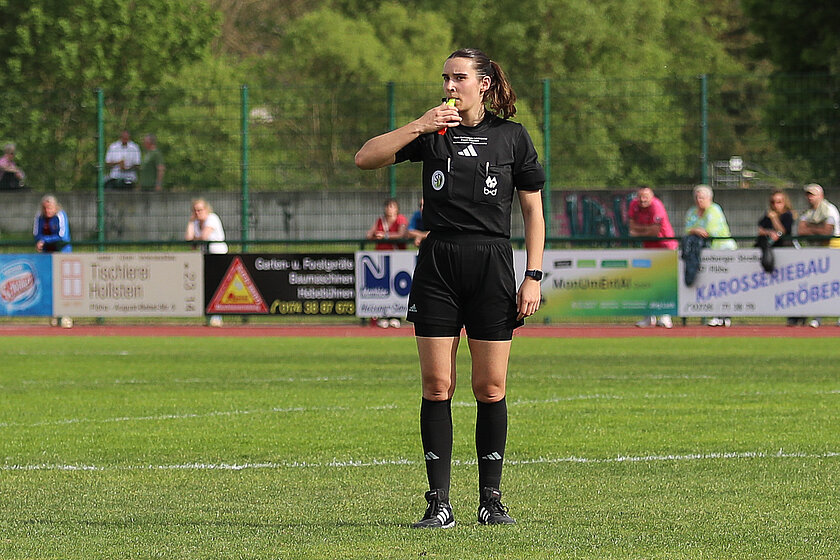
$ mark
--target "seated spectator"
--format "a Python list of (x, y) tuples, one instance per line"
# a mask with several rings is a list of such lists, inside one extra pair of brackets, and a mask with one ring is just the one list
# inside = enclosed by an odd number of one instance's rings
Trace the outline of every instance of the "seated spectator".
[(40, 210), (35, 217), (33, 231), (33, 236), (36, 242), (36, 251), (45, 253), (58, 252), (68, 252), (72, 251), (69, 223), (65, 212), (54, 196), (46, 195), (41, 199)]
[[(405, 216), (399, 213), (399, 205), (395, 199), (389, 198), (384, 201), (384, 212), (367, 232), (366, 238), (370, 240), (406, 240), (408, 221)], [(386, 317), (380, 318), (374, 317), (373, 319), (378, 326), (382, 328), (393, 327), (398, 329), (401, 325), (400, 319), (396, 317)], [(406, 248), (406, 243), (376, 243), (376, 250), (393, 250)]]
[(16, 146), (11, 142), (3, 146), (3, 155), (0, 159), (0, 189), (5, 190), (11, 190), (23, 188), (24, 184), (25, 175), (21, 169), (15, 163)]
[[(408, 221), (404, 215), (400, 214), (398, 202), (394, 199), (390, 198), (385, 200), (384, 205), (384, 211), (383, 215), (377, 218), (373, 225), (366, 234), (366, 238), (370, 240), (386, 240), (390, 239), (399, 240), (405, 240), (406, 236)], [(383, 242), (376, 244), (376, 250), (385, 250), (406, 249), (406, 243), (387, 243)]]
[(414, 240), (414, 246), (419, 247), (422, 241), (425, 239), (429, 232), (424, 228), (422, 219), (423, 201), (422, 196), (419, 202), (419, 209), (413, 214), (408, 226), (408, 236)]
[[(694, 236), (707, 242), (711, 249), (723, 249), (732, 250), (737, 248), (737, 243), (731, 237), (731, 233), (722, 208), (718, 204), (713, 202), (713, 190), (706, 185), (698, 185), (694, 190), (695, 207), (690, 209), (686, 214), (684, 231), (686, 235)], [(707, 322), (707, 326), (723, 326), (727, 327), (731, 325), (731, 317), (713, 317)], [(712, 237), (712, 242), (706, 241)]]
[[(665, 208), (661, 200), (656, 197), (650, 187), (644, 186), (638, 189), (636, 197), (631, 201), (628, 214), (630, 224), (629, 231), (630, 235), (634, 237), (665, 238), (674, 238), (674, 232)], [(658, 326), (673, 328), (673, 322), (670, 315), (664, 314), (657, 320), (656, 315), (649, 316), (635, 324), (639, 327)], [(675, 250), (678, 246), (676, 239), (644, 240), (643, 247)]]
[[(772, 273), (775, 268), (775, 259), (772, 249), (776, 247), (793, 247), (792, 235), (795, 213), (792, 209), (790, 199), (784, 191), (776, 190), (770, 196), (768, 209), (758, 222), (758, 235), (755, 246), (761, 249), (762, 253), (761, 261), (762, 267), (767, 273)], [(805, 317), (787, 317), (787, 326), (794, 326), (805, 323)]]
[[(798, 226), (798, 235), (803, 236), (834, 236), (830, 239), (825, 241), (816, 241), (814, 244), (836, 248), (840, 247), (840, 213), (835, 205), (825, 199), (823, 188), (817, 184), (808, 184), (804, 188), (810, 208), (802, 214)], [(821, 327), (822, 317), (815, 317), (809, 322), (809, 326), (816, 328)], [(837, 325), (840, 326), (839, 319)]]
[[(36, 243), (36, 251), (45, 253), (62, 252), (68, 252), (72, 251), (69, 223), (65, 212), (54, 196), (46, 195), (41, 200), (39, 212), (35, 216), (33, 228), (33, 236)], [(73, 328), (73, 321), (72, 317), (52, 317), (50, 321), (51, 326), (59, 325), (63, 328)]]
[(809, 205), (809, 209), (801, 215), (798, 227), (799, 236), (834, 236), (829, 240), (816, 242), (816, 245), (840, 247), (840, 214), (836, 206), (825, 199), (823, 188), (817, 184), (809, 184), (804, 188)]
[[(214, 254), (227, 254), (228, 246), (225, 240), (225, 234), (221, 220), (207, 201), (201, 197), (192, 201), (192, 209), (185, 233), (185, 241), (212, 241), (201, 246), (201, 250)], [(211, 315), (208, 320), (208, 327), (223, 327), (223, 319), (221, 315)]]
[(769, 207), (758, 223), (758, 235), (755, 246), (761, 249), (762, 253), (761, 259), (762, 269), (771, 274), (775, 268), (772, 247), (777, 246), (792, 246), (791, 238), (794, 218), (789, 199), (783, 191), (775, 191), (771, 194)]

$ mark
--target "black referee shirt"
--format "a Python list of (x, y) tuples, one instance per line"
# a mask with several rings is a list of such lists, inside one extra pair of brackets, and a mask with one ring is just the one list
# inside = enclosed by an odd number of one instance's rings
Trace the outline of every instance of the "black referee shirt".
[(545, 175), (530, 137), (522, 125), (487, 113), (483, 121), (475, 127), (460, 126), (447, 129), (446, 134), (430, 133), (420, 136), (396, 153), (395, 163), (407, 161), (423, 161), (423, 189), (424, 205), (422, 217), (425, 226), (429, 231), (482, 233), (510, 238), (511, 208), (514, 189), (541, 190), (545, 182)]

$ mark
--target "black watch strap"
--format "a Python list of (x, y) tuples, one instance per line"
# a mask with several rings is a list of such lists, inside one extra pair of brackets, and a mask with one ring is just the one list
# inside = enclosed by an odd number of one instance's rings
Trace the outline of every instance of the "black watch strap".
[(525, 276), (533, 278), (534, 280), (541, 281), (543, 277), (543, 272), (540, 270), (535, 270), (537, 269), (533, 270), (526, 270), (525, 272)]

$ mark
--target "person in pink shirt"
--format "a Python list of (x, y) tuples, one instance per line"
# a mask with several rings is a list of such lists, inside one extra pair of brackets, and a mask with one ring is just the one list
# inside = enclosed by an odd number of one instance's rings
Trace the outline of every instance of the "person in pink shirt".
[(390, 198), (384, 201), (384, 211), (382, 216), (379, 216), (367, 233), (366, 238), (370, 240), (396, 240), (400, 242), (392, 243), (385, 241), (376, 244), (376, 250), (390, 250), (405, 249), (406, 245), (408, 220), (404, 215), (399, 212), (399, 206), (397, 200)]
[[(406, 248), (408, 219), (399, 212), (399, 204), (394, 198), (385, 199), (383, 215), (379, 216), (366, 234), (366, 239), (381, 241), (375, 245), (375, 250), (401, 250)], [(401, 324), (399, 317), (386, 317), (382, 318), (373, 318), (378, 327), (385, 328), (391, 327), (399, 328)], [(395, 244), (387, 241), (397, 241)]]
[[(643, 241), (643, 247), (676, 250), (679, 242), (675, 239), (667, 239), (674, 237), (674, 231), (662, 201), (656, 197), (650, 187), (643, 186), (638, 189), (636, 197), (631, 201), (628, 214), (630, 224), (629, 232), (632, 237), (657, 238), (666, 238), (657, 240), (652, 239)], [(635, 326), (644, 327), (657, 325), (672, 329), (673, 323), (670, 315), (662, 315), (657, 322), (656, 316), (649, 316), (638, 322)]]

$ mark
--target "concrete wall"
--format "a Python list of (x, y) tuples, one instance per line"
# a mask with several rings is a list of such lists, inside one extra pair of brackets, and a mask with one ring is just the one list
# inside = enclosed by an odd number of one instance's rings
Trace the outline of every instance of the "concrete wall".
[[(361, 239), (382, 210), (382, 202), (387, 195), (382, 192), (318, 192), (264, 192), (251, 194), (249, 225), (249, 239), (283, 240), (334, 239)], [(199, 193), (174, 193), (108, 192), (106, 196), (106, 240), (181, 241), (190, 214), (191, 202)], [(734, 236), (749, 236), (755, 233), (757, 223), (767, 205), (770, 190), (735, 189), (716, 191), (714, 200), (723, 207)], [(37, 210), (42, 192), (0, 192), (0, 241), (13, 233), (19, 236), (31, 233), (33, 218)], [(58, 194), (58, 199), (68, 213), (73, 239), (96, 239), (97, 205), (95, 192), (70, 192)], [(222, 219), (228, 239), (242, 239), (240, 216), (241, 200), (238, 192), (211, 193), (205, 196)], [(557, 235), (561, 235), (566, 221), (566, 197), (572, 194), (600, 199), (606, 207), (613, 196), (625, 195), (631, 191), (569, 191), (553, 190), (551, 196), (553, 221)], [(693, 204), (691, 189), (660, 189), (655, 192), (664, 202), (678, 235), (682, 229), (685, 213)], [(398, 198), (402, 211), (408, 218), (416, 210), (419, 193), (399, 193)], [(808, 206), (802, 190), (788, 190), (795, 207), (800, 213)], [(521, 218), (515, 206), (512, 233), (513, 237), (522, 237)], [(827, 191), (827, 199), (840, 203), (840, 192)]]

